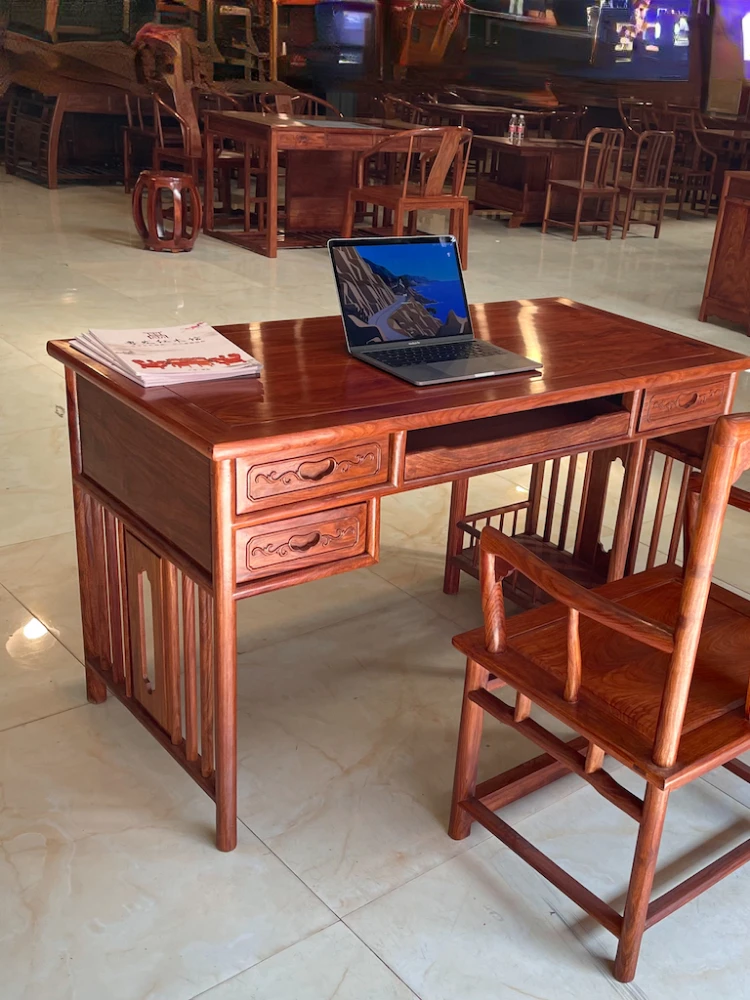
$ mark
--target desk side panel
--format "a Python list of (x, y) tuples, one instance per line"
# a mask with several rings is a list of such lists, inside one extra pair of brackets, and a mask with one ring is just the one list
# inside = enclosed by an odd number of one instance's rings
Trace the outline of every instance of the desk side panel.
[(134, 514), (210, 573), (212, 564), (211, 524), (210, 461), (135, 411), (87, 380), (78, 377), (77, 384), (82, 473), (116, 499)]

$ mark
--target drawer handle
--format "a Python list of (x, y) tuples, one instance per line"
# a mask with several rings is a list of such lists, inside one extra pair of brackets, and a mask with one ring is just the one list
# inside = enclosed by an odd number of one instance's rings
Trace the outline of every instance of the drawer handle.
[(330, 458), (316, 462), (307, 462), (302, 464), (299, 468), (298, 475), (301, 480), (312, 482), (319, 482), (334, 472), (336, 468), (336, 463), (334, 459)]
[(321, 542), (321, 533), (316, 531), (308, 535), (297, 535), (290, 538), (288, 544), (290, 550), (299, 553), (305, 553), (316, 547)]
[(684, 409), (688, 409), (693, 406), (697, 403), (699, 398), (698, 393), (694, 392), (687, 399), (681, 398), (679, 405)]

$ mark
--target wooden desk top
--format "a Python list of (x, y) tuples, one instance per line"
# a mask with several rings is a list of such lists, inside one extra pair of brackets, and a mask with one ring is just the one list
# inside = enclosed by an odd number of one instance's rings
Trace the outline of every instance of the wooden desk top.
[(544, 152), (550, 152), (569, 149), (579, 151), (585, 147), (585, 141), (581, 140), (545, 138), (532, 137), (523, 139), (520, 143), (512, 140), (508, 137), (487, 136), (475, 135), (472, 141), (474, 145), (483, 146), (490, 148), (506, 150), (520, 155)]
[(541, 117), (546, 117), (554, 113), (556, 109), (552, 108), (545, 110), (488, 105), (458, 104), (439, 103), (423, 101), (418, 103), (419, 107), (425, 111), (433, 111), (446, 115), (451, 113), (468, 117), (473, 115), (477, 117), (493, 117), (499, 115), (522, 114), (527, 118), (537, 119)]
[(99, 385), (203, 453), (220, 460), (268, 447), (268, 438), (286, 438), (273, 446), (282, 448), (313, 432), (319, 442), (357, 434), (413, 429), (660, 386), (750, 368), (748, 357), (565, 299), (535, 299), (473, 305), (472, 316), (476, 336), (543, 362), (542, 375), (511, 375), (431, 387), (417, 388), (347, 355), (341, 319), (337, 316), (218, 327), (228, 338), (264, 363), (261, 379), (246, 378), (146, 390), (75, 350), (68, 341), (50, 341), (48, 351), (55, 359)]
[(346, 120), (346, 119), (307, 118), (303, 116), (297, 117), (285, 115), (238, 111), (208, 111), (207, 116), (209, 126), (217, 127), (223, 124), (236, 125), (244, 124), (254, 127), (260, 127), (282, 131), (290, 131), (303, 129), (313, 132), (319, 130), (333, 130), (345, 132), (387, 132), (391, 130), (379, 125)]

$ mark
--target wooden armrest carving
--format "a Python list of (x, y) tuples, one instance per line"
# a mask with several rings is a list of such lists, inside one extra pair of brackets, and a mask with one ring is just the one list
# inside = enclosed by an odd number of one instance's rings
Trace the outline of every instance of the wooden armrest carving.
[[(487, 587), (496, 586), (498, 580), (517, 570), (560, 603), (609, 628), (661, 651), (671, 653), (674, 647), (674, 634), (661, 623), (647, 617), (639, 615), (575, 583), (551, 567), (516, 541), (491, 527), (484, 527), (481, 538), (482, 562), (483, 570), (493, 559), (500, 560), (500, 566), (495, 565), (494, 580), (482, 580), (483, 594)], [(490, 603), (489, 599), (484, 602), (486, 611)]]

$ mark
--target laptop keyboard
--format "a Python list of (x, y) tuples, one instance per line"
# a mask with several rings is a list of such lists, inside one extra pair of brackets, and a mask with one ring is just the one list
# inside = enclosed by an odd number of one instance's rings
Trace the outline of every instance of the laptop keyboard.
[(378, 361), (386, 363), (392, 367), (409, 367), (417, 365), (465, 359), (497, 354), (497, 347), (481, 341), (471, 341), (467, 343), (460, 343), (425, 346), (379, 351), (374, 356)]

